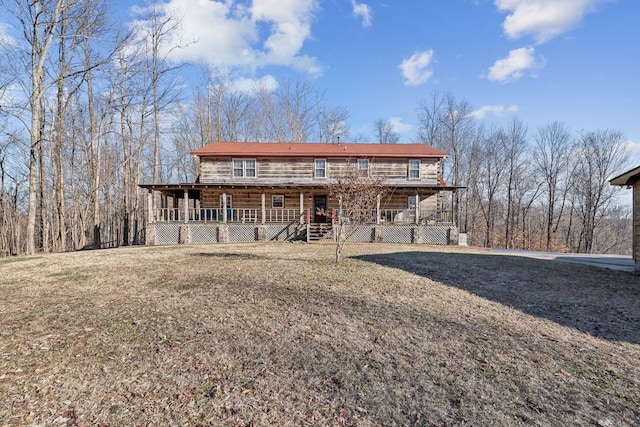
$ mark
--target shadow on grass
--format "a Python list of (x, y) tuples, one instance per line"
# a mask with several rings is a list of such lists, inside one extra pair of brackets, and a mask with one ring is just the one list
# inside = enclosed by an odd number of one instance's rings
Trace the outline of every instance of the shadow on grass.
[(479, 296), (511, 307), (531, 315), (548, 319), (603, 339), (640, 344), (640, 278), (628, 273), (581, 265), (500, 255), (411, 252), (401, 253), (362, 255), (354, 258), (388, 267), (397, 268), (438, 282), (465, 290)]

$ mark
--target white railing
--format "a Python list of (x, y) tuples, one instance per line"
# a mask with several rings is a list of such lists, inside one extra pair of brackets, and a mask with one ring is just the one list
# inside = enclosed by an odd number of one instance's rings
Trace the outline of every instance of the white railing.
[(265, 222), (289, 223), (290, 222), (299, 221), (301, 214), (299, 209), (267, 209), (265, 213)]
[(154, 219), (159, 222), (172, 222), (179, 221), (183, 220), (183, 213), (180, 209), (176, 208), (157, 208), (154, 217)]
[[(261, 209), (245, 208), (227, 208), (226, 213), (226, 222), (239, 223), (262, 223)], [(223, 216), (224, 210), (221, 208), (205, 208), (195, 209), (191, 208), (187, 210), (188, 214), (188, 221), (203, 222), (224, 222)], [(265, 209), (265, 222), (270, 223), (287, 223), (301, 220), (299, 209)], [(158, 222), (184, 222), (184, 209), (180, 208), (156, 208), (155, 220)]]
[[(380, 223), (385, 224), (415, 224), (415, 209), (380, 209)], [(226, 222), (233, 223), (251, 223), (258, 224), (262, 223), (261, 209), (245, 208), (228, 208), (226, 214)], [(188, 222), (223, 222), (223, 208), (201, 208), (197, 209), (189, 208), (188, 213)], [(301, 215), (298, 209), (266, 209), (264, 223), (288, 223), (300, 221)], [(184, 208), (158, 208), (154, 217), (156, 222), (184, 222)], [(421, 211), (419, 224), (452, 224), (452, 216), (450, 211), (445, 212)], [(377, 215), (374, 209), (370, 216), (372, 224), (376, 222)]]

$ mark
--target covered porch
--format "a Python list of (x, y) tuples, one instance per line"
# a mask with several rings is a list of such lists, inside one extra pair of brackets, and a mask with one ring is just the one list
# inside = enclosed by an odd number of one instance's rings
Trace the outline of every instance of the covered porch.
[[(272, 241), (313, 241), (319, 232), (324, 240), (331, 240), (337, 219), (341, 211), (338, 201), (332, 198), (326, 186), (305, 185), (219, 185), (194, 183), (190, 184), (158, 184), (140, 185), (148, 190), (146, 245)], [(432, 244), (457, 244), (458, 234), (450, 204), (442, 203), (441, 194), (443, 188), (423, 187), (393, 187), (387, 194), (378, 196), (375, 208), (370, 211), (369, 220), (361, 222), (350, 240), (364, 242), (419, 243)]]
[[(338, 201), (333, 200), (325, 186), (226, 186), (194, 183), (196, 184), (144, 184), (139, 186), (148, 190), (147, 201), (147, 220), (149, 224), (161, 222), (187, 223), (191, 222), (233, 224), (280, 224), (333, 223), (340, 208)], [(456, 192), (456, 187), (439, 188), (428, 187), (412, 188), (396, 188), (387, 195), (378, 197), (376, 208), (371, 210), (368, 223), (382, 225), (386, 224), (445, 225), (455, 226), (452, 205), (442, 203), (440, 196), (442, 190)]]

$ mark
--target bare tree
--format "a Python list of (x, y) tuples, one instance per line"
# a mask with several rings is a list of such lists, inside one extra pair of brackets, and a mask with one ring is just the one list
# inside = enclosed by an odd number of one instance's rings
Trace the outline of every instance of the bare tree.
[(171, 36), (178, 28), (179, 24), (176, 19), (164, 13), (160, 4), (153, 3), (144, 9), (138, 36), (138, 43), (142, 44), (144, 50), (143, 54), (146, 62), (145, 68), (147, 75), (151, 98), (150, 108), (153, 116), (153, 183), (159, 183), (161, 173), (161, 124), (160, 115), (177, 99), (178, 95), (175, 89), (177, 85), (175, 72), (181, 65), (175, 65), (170, 59), (171, 53), (180, 47), (168, 44)]
[(507, 166), (506, 189), (506, 206), (504, 239), (505, 247), (513, 247), (513, 231), (516, 227), (516, 218), (518, 211), (518, 206), (515, 202), (516, 200), (517, 188), (524, 179), (523, 175), (526, 170), (526, 166), (524, 162), (524, 158), (527, 148), (527, 128), (521, 120), (517, 119), (513, 119), (507, 131), (504, 148), (505, 152), (505, 165)]
[(418, 107), (418, 128), (417, 137), (419, 141), (434, 147), (440, 146), (443, 136), (443, 130), (442, 117), (445, 105), (445, 98), (442, 97), (439, 92), (433, 92), (430, 98), (421, 102)]
[(593, 246), (592, 251), (596, 253), (609, 253), (625, 255), (632, 255), (632, 249), (633, 231), (632, 226), (633, 222), (632, 207), (628, 205), (620, 204), (612, 204), (602, 218), (599, 225), (594, 231)]
[(336, 264), (341, 261), (346, 243), (361, 225), (375, 221), (373, 215), (380, 197), (383, 197), (386, 191), (383, 178), (366, 176), (359, 173), (354, 165), (347, 173), (337, 178), (335, 182), (329, 186), (329, 194), (340, 202), (336, 220), (336, 234), (335, 239), (336, 243), (335, 258)]
[(60, 251), (67, 251), (67, 222), (65, 184), (65, 168), (63, 154), (65, 146), (69, 140), (66, 131), (67, 114), (74, 95), (80, 88), (86, 74), (94, 68), (100, 66), (101, 62), (95, 58), (90, 61), (79, 59), (81, 50), (88, 51), (90, 46), (105, 33), (103, 17), (107, 14), (103, 4), (85, 0), (70, 3), (70, 7), (63, 10), (56, 36), (54, 41), (56, 49), (52, 53), (51, 74), (55, 76), (55, 104), (51, 106), (52, 146), (53, 185), (54, 199), (52, 204), (55, 215), (53, 239), (54, 249)]
[[(449, 153), (449, 161), (443, 165), (445, 180), (454, 185), (465, 185), (464, 179), (467, 174), (463, 171), (465, 164), (464, 156), (469, 154), (471, 145), (475, 137), (475, 128), (472, 115), (472, 108), (468, 101), (464, 99), (457, 100), (454, 95), (450, 93), (443, 97), (435, 91), (430, 100), (420, 104), (418, 112), (419, 125), (418, 138), (421, 142), (426, 143)], [(460, 191), (453, 193), (453, 205), (454, 223), (458, 224), (458, 213), (460, 202)]]
[(259, 83), (254, 91), (258, 104), (254, 121), (256, 122), (255, 129), (255, 139), (259, 141), (287, 141), (286, 134), (286, 118), (282, 113), (278, 106), (278, 102), (273, 95), (271, 89), (263, 83)]
[(398, 142), (400, 138), (398, 134), (394, 131), (394, 127), (392, 123), (388, 120), (379, 119), (374, 122), (374, 126), (377, 139), (379, 144), (394, 144)]
[[(553, 243), (554, 223), (556, 219), (562, 215), (566, 193), (561, 191), (568, 186), (569, 179), (569, 157), (572, 150), (571, 132), (564, 123), (554, 122), (539, 128), (535, 139), (535, 145), (532, 158), (536, 167), (537, 174), (545, 184), (543, 193), (546, 206), (546, 249), (551, 250)], [(559, 214), (556, 214), (556, 206), (561, 201), (561, 208)]]
[(347, 109), (339, 106), (331, 108), (326, 106), (322, 103), (318, 103), (318, 109), (316, 114), (317, 118), (319, 138), (318, 137), (318, 142), (327, 142), (331, 143), (341, 140), (347, 140), (350, 134), (347, 122), (349, 115)]
[(37, 180), (40, 147), (43, 142), (44, 104), (46, 91), (51, 82), (47, 82), (47, 73), (46, 66), (52, 44), (65, 10), (73, 3), (65, 0), (54, 0), (16, 1), (2, 0), (0, 3), (7, 12), (15, 18), (22, 32), (23, 38), (21, 46), (23, 55), (17, 55), (13, 58), (19, 61), (16, 65), (24, 67), (26, 74), (22, 74), (22, 70), (16, 70), (16, 75), (25, 76), (25, 80), (21, 82), (28, 99), (28, 103), (25, 113), (29, 114), (29, 119), (23, 121), (27, 126), (30, 142), (28, 182), (29, 189), (26, 237), (26, 253), (32, 253), (36, 252), (36, 216), (38, 207), (37, 200), (38, 185)]
[(496, 220), (497, 198), (500, 188), (503, 183), (506, 171), (504, 167), (506, 157), (505, 148), (508, 143), (508, 135), (503, 129), (495, 129), (477, 142), (481, 146), (478, 152), (480, 160), (480, 172), (474, 190), (480, 203), (480, 207), (484, 218), (485, 234), (484, 247), (493, 247), (493, 239), (495, 232)]
[(580, 234), (579, 252), (591, 253), (593, 246), (594, 231), (602, 219), (607, 213), (614, 196), (614, 190), (608, 181), (628, 164), (628, 154), (622, 132), (611, 130), (599, 130), (585, 133), (579, 138), (576, 154), (579, 160), (576, 176), (577, 184), (574, 189), (578, 197), (578, 205), (581, 213), (582, 227)]
[(289, 142), (305, 142), (309, 140), (313, 126), (313, 94), (314, 90), (308, 81), (296, 81), (294, 86), (286, 79), (279, 88), (276, 94), (286, 118), (286, 122), (288, 126)]

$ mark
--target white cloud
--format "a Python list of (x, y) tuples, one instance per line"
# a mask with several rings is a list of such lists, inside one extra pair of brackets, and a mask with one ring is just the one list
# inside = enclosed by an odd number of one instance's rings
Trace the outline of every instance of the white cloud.
[(19, 44), (15, 38), (9, 34), (11, 29), (11, 28), (8, 24), (0, 22), (0, 46), (4, 45), (8, 47), (17, 47)]
[(361, 18), (362, 20), (362, 25), (364, 28), (368, 27), (372, 25), (372, 20), (371, 9), (368, 4), (362, 3), (358, 3), (354, 0), (352, 0), (353, 14)]
[[(299, 54), (304, 42), (311, 38), (311, 25), (320, 0), (254, 0), (249, 7), (230, 0), (169, 0), (168, 3), (155, 3), (165, 15), (176, 19), (179, 26), (167, 36), (164, 48), (172, 60), (179, 61), (202, 63), (217, 67), (221, 66), (254, 68), (273, 65), (290, 67), (312, 74), (319, 74), (321, 69), (315, 58)], [(145, 21), (139, 20), (134, 22), (134, 26), (145, 29)]]
[(543, 62), (537, 62), (534, 56), (535, 50), (533, 47), (525, 47), (511, 50), (506, 58), (497, 60), (493, 66), (489, 70), (488, 79), (504, 83), (521, 78), (527, 70), (537, 69), (543, 67)]
[(413, 127), (410, 124), (404, 123), (402, 118), (400, 117), (392, 117), (388, 119), (393, 128), (393, 131), (399, 134), (408, 134), (412, 131)]
[(526, 35), (533, 35), (538, 43), (543, 43), (579, 25), (585, 14), (594, 10), (598, 4), (608, 2), (612, 0), (493, 0), (499, 11), (509, 13), (503, 24), (504, 33), (510, 38), (517, 39)]
[(480, 108), (472, 112), (471, 115), (474, 118), (480, 120), (484, 118), (488, 113), (492, 113), (497, 117), (502, 117), (509, 113), (513, 113), (518, 111), (519, 107), (516, 105), (511, 105), (507, 107), (500, 105), (485, 105)]
[(430, 68), (434, 53), (433, 49), (428, 51), (416, 52), (410, 57), (402, 61), (402, 63), (398, 66), (401, 70), (404, 78), (406, 86), (417, 86), (426, 82), (433, 74), (433, 70)]
[(640, 165), (640, 143), (635, 142), (631, 140), (627, 140), (625, 144), (630, 157), (631, 167), (633, 167), (637, 165)]
[(272, 75), (268, 75), (260, 78), (261, 79), (251, 78), (239, 78), (235, 80), (231, 83), (231, 87), (233, 90), (249, 94), (253, 94), (255, 89), (259, 87), (263, 87), (269, 91), (273, 91), (278, 88), (278, 83), (276, 79)]

